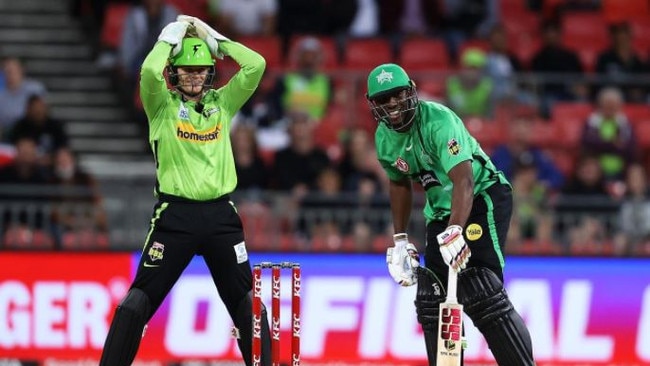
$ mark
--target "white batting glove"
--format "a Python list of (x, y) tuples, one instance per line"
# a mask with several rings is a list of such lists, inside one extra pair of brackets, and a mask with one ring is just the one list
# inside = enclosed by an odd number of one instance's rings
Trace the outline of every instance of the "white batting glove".
[(184, 15), (179, 15), (177, 18), (178, 21), (184, 21), (192, 24), (199, 38), (205, 41), (213, 55), (221, 59), (223, 58), (223, 53), (219, 49), (219, 41), (230, 41), (228, 38), (222, 35), (207, 24), (201, 20), (195, 17)]
[(443, 232), (436, 236), (440, 247), (440, 251), (443, 259), (447, 265), (457, 272), (465, 268), (469, 259), (471, 252), (464, 239), (462, 234), (463, 228), (457, 225), (451, 225)]
[(176, 55), (180, 52), (182, 45), (182, 41), (186, 34), (189, 23), (185, 22), (177, 21), (167, 24), (162, 30), (158, 38), (159, 41), (163, 41), (175, 47), (172, 48), (172, 56)]
[(406, 233), (394, 234), (394, 247), (388, 247), (386, 255), (386, 260), (389, 272), (393, 279), (399, 284), (406, 287), (417, 283), (417, 275), (415, 272), (415, 268), (419, 267), (419, 255), (415, 246), (408, 241), (408, 237)]

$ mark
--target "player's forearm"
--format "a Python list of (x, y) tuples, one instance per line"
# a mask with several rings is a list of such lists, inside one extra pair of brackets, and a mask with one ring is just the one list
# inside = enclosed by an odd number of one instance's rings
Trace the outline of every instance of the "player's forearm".
[(266, 65), (266, 61), (260, 54), (237, 42), (229, 41), (221, 41), (219, 44), (219, 48), (225, 55), (230, 57), (236, 62), (237, 62), (241, 69), (238, 74), (243, 76), (239, 79), (242, 84), (241, 88), (251, 90), (257, 87), (264, 73)]
[(454, 182), (454, 186), (452, 192), (451, 211), (448, 226), (457, 225), (464, 227), (469, 217), (473, 203), (473, 191), (474, 183), (472, 177), (470, 176), (461, 178), (458, 182)]
[(463, 161), (449, 171), (449, 176), (453, 184), (452, 194), (451, 211), (450, 218), (448, 224), (449, 226), (456, 225), (464, 227), (467, 221), (471, 211), (473, 203), (473, 198), (474, 182), (471, 161)]
[(156, 93), (166, 89), (166, 82), (164, 78), (163, 72), (167, 64), (172, 46), (165, 42), (158, 42), (149, 53), (142, 64), (140, 84), (141, 92), (148, 93)]
[(412, 208), (412, 188), (411, 181), (407, 179), (398, 182), (394, 181), (390, 181), (389, 191), (389, 195), (394, 229), (395, 233), (401, 233), (406, 232)]

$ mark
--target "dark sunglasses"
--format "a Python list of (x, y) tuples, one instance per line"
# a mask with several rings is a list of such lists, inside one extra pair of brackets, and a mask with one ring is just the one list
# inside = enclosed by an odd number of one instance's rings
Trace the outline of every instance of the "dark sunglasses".
[(390, 102), (392, 98), (403, 99), (406, 95), (406, 89), (402, 89), (394, 92), (385, 94), (381, 94), (372, 98), (371, 101), (375, 102), (375, 103), (380, 105), (389, 103)]

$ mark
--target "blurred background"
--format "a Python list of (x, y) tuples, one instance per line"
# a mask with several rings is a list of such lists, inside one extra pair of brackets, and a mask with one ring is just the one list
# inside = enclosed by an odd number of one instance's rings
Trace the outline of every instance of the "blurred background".
[[(227, 36), (261, 53), (267, 60), (267, 72), (258, 90), (233, 121), (232, 142), (240, 182), (233, 197), (245, 226), (247, 247), (261, 258), (295, 258), (316, 263), (326, 275), (337, 274), (336, 263), (379, 262), (378, 276), (383, 277), (383, 254), (392, 236), (386, 177), (376, 161), (373, 140), (375, 124), (364, 96), (367, 73), (378, 63), (399, 62), (415, 81), (420, 99), (442, 101), (457, 112), (484, 149), (514, 185), (514, 213), (506, 249), (517, 277), (547, 279), (549, 320), (560, 325), (564, 298), (559, 286), (582, 272), (593, 291), (602, 284), (598, 306), (613, 306), (607, 294), (626, 290), (626, 286), (608, 282), (597, 269), (625, 277), (627, 267), (641, 270), (650, 264), (650, 207), (648, 184), (650, 161), (650, 2), (646, 0), (79, 0), (0, 0), (0, 213), (0, 261), (4, 259), (0, 280), (0, 315), (0, 358), (56, 349), (26, 336), (24, 343), (1, 336), (19, 324), (9, 311), (16, 307), (5, 285), (12, 279), (26, 282), (27, 293), (35, 296), (35, 283), (43, 279), (71, 281), (97, 275), (96, 266), (62, 275), (77, 261), (116, 263), (105, 270), (106, 309), (120, 299), (147, 231), (152, 210), (155, 168), (148, 143), (148, 129), (137, 91), (139, 67), (163, 26), (183, 13), (201, 17)], [(565, 340), (551, 330), (549, 345), (541, 345), (543, 358), (549, 365), (572, 361), (617, 362), (622, 365), (650, 364), (650, 295), (645, 278), (633, 277), (634, 292), (624, 292), (620, 309), (632, 309), (624, 325), (604, 323), (595, 330), (617, 328), (626, 347), (613, 340), (609, 351), (601, 337), (588, 344)], [(423, 193), (418, 186), (409, 236), (424, 246)], [(105, 333), (100, 331), (93, 342), (65, 346), (96, 358)], [(217, 88), (238, 70), (231, 59), (217, 61)], [(423, 359), (422, 349), (416, 356), (366, 356), (392, 364)], [(469, 359), (487, 362), (489, 352), (476, 347)], [(589, 312), (590, 301), (565, 303), (571, 309)], [(548, 263), (562, 280), (553, 281), (542, 263)], [(341, 354), (337, 359), (353, 362), (365, 356)], [(43, 271), (23, 269), (23, 263), (39, 263)], [(165, 320), (160, 320), (160, 344), (165, 337)], [(111, 270), (124, 276), (112, 282)], [(595, 328), (583, 324), (584, 336)], [(564, 348), (583, 349), (578, 355)]]

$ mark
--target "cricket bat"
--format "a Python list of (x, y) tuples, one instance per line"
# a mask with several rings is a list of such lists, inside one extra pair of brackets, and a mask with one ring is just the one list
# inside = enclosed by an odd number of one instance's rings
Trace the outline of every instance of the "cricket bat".
[(439, 323), (436, 366), (461, 366), (462, 336), (462, 327), (463, 305), (458, 303), (457, 298), (457, 273), (450, 266), (449, 270), (447, 288), (447, 294), (445, 302), (440, 305), (439, 314)]

